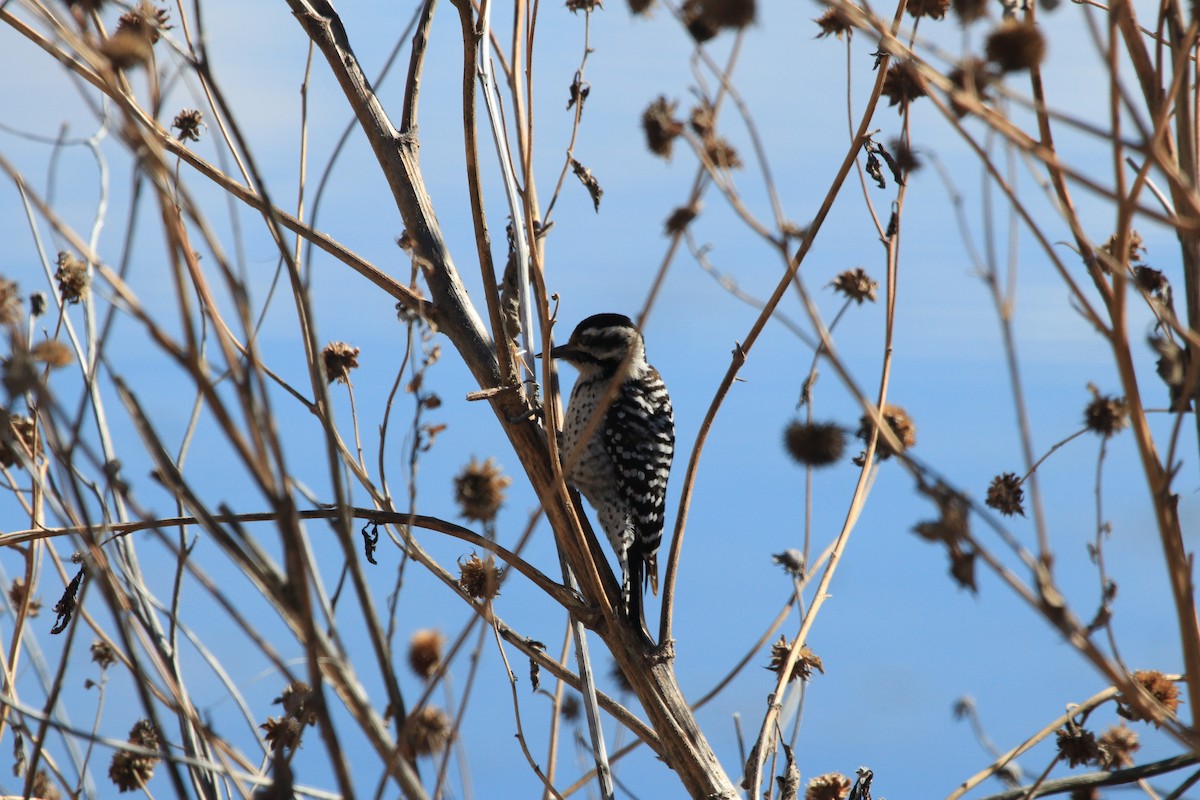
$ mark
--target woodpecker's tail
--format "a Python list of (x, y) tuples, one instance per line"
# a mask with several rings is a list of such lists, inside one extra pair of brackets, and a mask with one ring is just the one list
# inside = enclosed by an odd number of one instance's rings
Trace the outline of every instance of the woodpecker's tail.
[(627, 592), (628, 607), (627, 609), (630, 620), (643, 631), (648, 641), (653, 642), (653, 637), (649, 636), (645, 623), (643, 600), (645, 581), (653, 575), (653, 583), (657, 586), (656, 566), (652, 558), (644, 563), (642, 557), (635, 556), (629, 559), (629, 570)]
[(658, 578), (657, 553), (651, 553), (643, 557), (644, 559), (645, 580), (649, 585), (654, 595), (657, 596), (659, 583)]

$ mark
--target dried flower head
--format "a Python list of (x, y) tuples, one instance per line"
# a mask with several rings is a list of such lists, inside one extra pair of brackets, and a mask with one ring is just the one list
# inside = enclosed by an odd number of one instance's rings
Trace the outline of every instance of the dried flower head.
[(946, 75), (959, 94), (951, 92), (949, 100), (952, 109), (958, 117), (963, 117), (972, 110), (962, 95), (970, 96), (981, 102), (986, 102), (991, 99), (987, 94), (988, 87), (995, 81), (996, 77), (990, 70), (986, 62), (976, 58), (968, 58)]
[(421, 678), (428, 679), (434, 676), (442, 663), (445, 638), (437, 629), (422, 629), (413, 633), (410, 639), (408, 654), (408, 663), (415, 674)]
[(338, 381), (345, 384), (349, 384), (350, 371), (358, 367), (358, 356), (361, 349), (340, 341), (334, 341), (326, 345), (322, 351), (322, 356), (327, 382), (331, 383)]
[(699, 209), (694, 205), (689, 206), (682, 206), (675, 209), (668, 218), (665, 223), (665, 231), (667, 235), (674, 235), (685, 230), (690, 223), (699, 215)]
[(175, 117), (172, 122), (171, 127), (177, 131), (176, 137), (180, 142), (187, 141), (199, 142), (200, 138), (200, 130), (204, 125), (202, 112), (195, 109), (182, 109)]
[(866, 300), (876, 303), (878, 283), (868, 275), (863, 268), (858, 267), (840, 273), (831, 284), (836, 292), (840, 293), (853, 300), (860, 305)]
[(1123, 724), (1117, 725), (1110, 725), (1101, 735), (1098, 740), (1100, 751), (1099, 764), (1103, 769), (1116, 770), (1134, 765), (1133, 754), (1141, 748), (1137, 733)]
[[(899, 442), (900, 448), (898, 452), (882, 435), (878, 437), (876, 449), (879, 458), (883, 460), (913, 447), (916, 443), (916, 426), (903, 408), (892, 404), (885, 404), (882, 410), (882, 417)], [(864, 415), (860, 418), (860, 426), (856, 435), (865, 442), (869, 442), (875, 427), (871, 417)]]
[(317, 699), (312, 688), (308, 683), (301, 681), (294, 681), (285, 687), (280, 697), (276, 698), (274, 702), (282, 706), (286, 715), (304, 725), (313, 726), (318, 721), (317, 708)]
[(851, 788), (851, 782), (847, 777), (839, 773), (827, 773), (817, 776), (808, 782), (805, 793), (805, 800), (845, 800)]
[(1100, 247), (1099, 249), (1123, 266), (1136, 264), (1141, 261), (1146, 251), (1143, 238), (1137, 230), (1130, 229), (1126, 235), (1126, 245), (1123, 253), (1119, 252), (1117, 233), (1113, 233)]
[(75, 304), (86, 298), (89, 289), (90, 279), (86, 265), (72, 253), (65, 251), (58, 253), (57, 262), (57, 269), (55, 277), (58, 284), (60, 295), (64, 303)]
[(1046, 53), (1046, 43), (1044, 37), (1036, 23), (1007, 20), (988, 36), (985, 46), (985, 51), (988, 61), (995, 65), (1001, 72), (1008, 73), (1034, 68), (1042, 62)]
[(830, 8), (823, 13), (820, 17), (813, 20), (821, 29), (815, 38), (824, 38), (832, 35), (841, 39), (844, 33), (847, 37), (852, 36), (854, 29), (845, 15), (840, 9)]
[(915, 66), (911, 60), (902, 60), (894, 63), (890, 66), (884, 80), (881, 93), (889, 99), (889, 106), (900, 106), (900, 112), (906, 110), (908, 104), (926, 94)]
[(113, 69), (122, 70), (143, 65), (149, 61), (152, 55), (152, 44), (146, 36), (129, 30), (119, 30), (102, 42), (99, 47), (99, 52), (108, 59)]
[(776, 564), (784, 568), (787, 572), (795, 577), (803, 577), (806, 569), (806, 561), (803, 552), (797, 549), (790, 548), (780, 553), (772, 555), (772, 561)]
[[(8, 594), (9, 605), (15, 610), (19, 611), (24, 604), (29, 593), (25, 578), (15, 578), (12, 582)], [(30, 617), (36, 617), (39, 613), (42, 605), (41, 601), (33, 597), (29, 597), (26, 613)]]
[(673, 142), (684, 130), (683, 123), (674, 118), (677, 102), (668, 102), (665, 96), (660, 96), (647, 107), (642, 116), (642, 125), (649, 149), (655, 154), (670, 159)]
[(12, 415), (0, 409), (0, 465), (11, 467), (22, 463), (23, 458), (36, 459), (42, 454), (42, 444), (33, 418), (22, 415)]
[(842, 456), (845, 445), (845, 431), (835, 423), (811, 423), (795, 420), (786, 427), (784, 437), (787, 450), (794, 460), (803, 466), (816, 467), (828, 466), (837, 462)]
[(565, 6), (573, 13), (580, 11), (589, 12), (593, 11), (598, 7), (603, 8), (602, 0), (566, 0)]
[(1072, 721), (1068, 721), (1066, 725), (1056, 731), (1057, 746), (1060, 757), (1067, 761), (1070, 767), (1097, 762), (1100, 756), (1100, 751), (1094, 734)]
[(52, 781), (48, 773), (43, 769), (39, 769), (35, 775), (31, 785), (31, 790), (30, 797), (40, 800), (61, 800), (61, 794), (58, 788)]
[(127, 32), (138, 35), (148, 40), (150, 44), (156, 44), (159, 40), (163, 31), (174, 27), (168, 24), (169, 14), (167, 8), (157, 8), (144, 0), (143, 2), (132, 10), (121, 15), (118, 22), (117, 33)]
[(493, 520), (505, 500), (505, 489), (512, 483), (512, 479), (502, 474), (501, 469), (490, 457), (479, 463), (473, 456), (471, 461), (454, 480), (455, 490), (455, 499), (459, 507), (461, 515), (471, 520), (486, 522)]
[[(108, 775), (120, 792), (133, 791), (143, 788), (152, 778), (155, 765), (160, 759), (156, 756), (145, 755), (126, 750), (118, 750), (114, 755), (110, 764)], [(131, 730), (128, 741), (133, 745), (150, 750), (159, 750), (159, 741), (157, 733), (149, 721), (144, 719), (138, 721)]]
[[(23, 348), (14, 348), (9, 358), (0, 360), (0, 367), (3, 371), (0, 375), (0, 381), (11, 397), (16, 397), (26, 393), (38, 391), (42, 388), (41, 375), (41, 369), (34, 360), (30, 351)], [(4, 436), (4, 432), (0, 431), (0, 436)]]
[(267, 721), (258, 727), (265, 731), (264, 737), (273, 752), (285, 748), (292, 750), (298, 747), (301, 741), (304, 727), (299, 720), (289, 716), (280, 717), (268, 716)]
[(704, 9), (701, 0), (685, 0), (680, 9), (682, 20), (689, 33), (697, 44), (703, 43), (712, 39), (720, 32), (720, 28), (713, 24), (704, 14)]
[(756, 0), (694, 0), (699, 8), (698, 16), (706, 26), (717, 29), (734, 28), (742, 28), (752, 23), (756, 15)]
[(743, 164), (735, 148), (725, 139), (717, 136), (710, 136), (704, 140), (705, 154), (707, 158), (716, 168), (730, 170), (740, 168)]
[(1161, 300), (1169, 299), (1171, 290), (1169, 281), (1163, 272), (1145, 265), (1136, 265), (1133, 270), (1136, 286), (1147, 294)]
[(65, 344), (58, 340), (50, 339), (40, 341), (30, 349), (29, 354), (34, 361), (44, 364), (52, 369), (58, 369), (71, 363), (73, 359), (72, 352)]
[(495, 566), (490, 554), (486, 561), (480, 559), (474, 552), (465, 562), (461, 558), (459, 562), (460, 572), (459, 585), (468, 595), (481, 600), (492, 600), (499, 594), (499, 588), (503, 578), (503, 570)]
[[(813, 653), (806, 643), (801, 648), (787, 680), (791, 682), (797, 679), (807, 681), (811, 678), (814, 669), (824, 674), (823, 665), (821, 659)], [(771, 661), (767, 668), (780, 675), (787, 662), (792, 645), (782, 634), (780, 640), (772, 645), (771, 656)]]
[(893, 155), (896, 170), (905, 178), (910, 174), (920, 168), (921, 162), (907, 138), (891, 138), (888, 143), (888, 148)]
[(581, 707), (578, 695), (572, 694), (566, 694), (563, 698), (560, 708), (563, 718), (569, 721), (574, 721), (579, 718)]
[(918, 491), (936, 503), (939, 514), (938, 519), (922, 521), (912, 529), (925, 540), (945, 546), (950, 562), (950, 574), (959, 585), (973, 592), (977, 591), (974, 568), (977, 554), (969, 539), (969, 519), (970, 505), (964, 496), (940, 480), (931, 485), (919, 480)]
[(985, 502), (987, 506), (995, 509), (1005, 516), (1020, 515), (1024, 517), (1022, 480), (1014, 473), (1010, 472), (995, 476), (988, 489)]
[(449, 743), (451, 735), (451, 727), (449, 718), (441, 709), (425, 706), (406, 718), (401, 736), (402, 742), (402, 750), (410, 757), (429, 755), (441, 750)]
[(951, 0), (910, 0), (906, 5), (908, 13), (915, 18), (928, 17), (941, 20), (949, 9)]
[(1114, 435), (1126, 427), (1129, 422), (1129, 412), (1127, 400), (1113, 396), (1102, 395), (1095, 386), (1089, 385), (1088, 389), (1093, 394), (1093, 399), (1085, 409), (1084, 416), (1085, 424), (1088, 429), (1107, 438)]
[(966, 26), (975, 21), (987, 16), (987, 0), (953, 0), (953, 9), (961, 25)]
[[(1132, 675), (1133, 679), (1152, 695), (1161, 706), (1173, 716), (1181, 703), (1179, 690), (1175, 682), (1159, 671), (1155, 670), (1137, 670)], [(1152, 717), (1146, 715), (1122, 697), (1118, 697), (1118, 714), (1132, 721), (1153, 721)]]
[(16, 282), (0, 277), (0, 324), (9, 325), (18, 325), (22, 320), (22, 312), (23, 308), (18, 286)]
[(1081, 786), (1073, 789), (1069, 796), (1070, 800), (1101, 800), (1101, 796), (1098, 789), (1094, 786)]
[(110, 645), (104, 641), (96, 640), (90, 646), (90, 650), (92, 661), (100, 666), (102, 670), (106, 669), (117, 661), (115, 653)]
[(646, 14), (652, 6), (654, 0), (626, 0), (632, 14), (637, 15)]

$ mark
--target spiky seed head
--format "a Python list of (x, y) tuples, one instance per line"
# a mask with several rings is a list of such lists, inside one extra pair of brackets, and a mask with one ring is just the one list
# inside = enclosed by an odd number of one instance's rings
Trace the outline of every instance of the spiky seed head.
[(813, 20), (821, 29), (815, 38), (824, 38), (832, 35), (841, 39), (844, 33), (847, 37), (852, 36), (854, 29), (842, 11), (835, 8), (830, 8), (819, 17)]
[[(1100, 250), (1115, 260), (1123, 266), (1132, 265), (1141, 261), (1146, 251), (1143, 238), (1137, 230), (1131, 228), (1126, 235), (1126, 244), (1124, 250), (1119, 253), (1118, 236), (1115, 232), (1100, 246)], [(1101, 265), (1105, 267), (1105, 272), (1111, 272), (1102, 261)]]
[(1116, 725), (1110, 725), (1101, 735), (1098, 740), (1100, 751), (1099, 765), (1104, 769), (1115, 770), (1133, 766), (1134, 762), (1133, 755), (1140, 747), (1138, 734), (1123, 723)]
[[(1133, 680), (1141, 685), (1170, 714), (1174, 715), (1182, 701), (1178, 687), (1174, 682), (1161, 672), (1156, 670), (1136, 670), (1132, 676)], [(1133, 721), (1151, 721), (1154, 717), (1148, 716), (1124, 698), (1118, 696), (1118, 715)]]
[(0, 324), (7, 325), (17, 325), (21, 323), (23, 315), (23, 306), (17, 283), (0, 276)]
[(454, 480), (455, 490), (455, 499), (463, 516), (471, 520), (486, 522), (493, 520), (504, 502), (506, 488), (512, 483), (512, 479), (502, 474), (501, 468), (490, 457), (480, 463), (473, 456), (471, 461)]
[[(878, 437), (876, 449), (879, 458), (883, 460), (913, 447), (916, 443), (916, 426), (903, 408), (892, 404), (885, 404), (882, 410), (882, 417), (898, 440), (900, 447), (899, 452), (882, 436)], [(874, 424), (870, 416), (864, 415), (860, 419), (860, 426), (856, 436), (865, 442), (869, 442), (871, 435), (874, 430)]]
[(32, 417), (21, 415), (12, 415), (0, 408), (0, 465), (12, 467), (22, 462), (22, 457), (36, 459), (40, 457), (42, 450), (41, 438), (37, 436), (36, 424)]
[(1101, 755), (1095, 736), (1092, 732), (1069, 720), (1064, 727), (1057, 730), (1056, 737), (1059, 756), (1068, 762), (1070, 767), (1086, 764), (1096, 763)]
[(500, 587), (503, 577), (503, 570), (495, 566), (491, 556), (485, 561), (479, 558), (477, 554), (473, 554), (464, 561), (460, 559), (458, 563), (460, 568), (459, 586), (469, 595), (479, 600), (490, 600), (498, 596)]
[(294, 681), (285, 687), (280, 697), (274, 701), (282, 706), (286, 715), (296, 719), (302, 724), (312, 726), (318, 721), (317, 712), (317, 698), (309, 684), (302, 681)]
[(63, 251), (58, 254), (57, 261), (57, 269), (55, 277), (58, 284), (60, 296), (65, 304), (75, 304), (86, 298), (90, 283), (90, 278), (85, 264), (73, 254), (67, 251)]
[[(143, 788), (153, 777), (154, 767), (160, 759), (156, 756), (150, 756), (126, 750), (118, 750), (113, 756), (108, 773), (110, 779), (118, 788), (120, 792), (134, 791)], [(150, 722), (144, 719), (138, 721), (131, 730), (128, 741), (133, 745), (152, 750), (158, 750), (158, 735)]]
[(928, 17), (939, 20), (944, 17), (950, 6), (951, 0), (911, 0), (906, 5), (906, 9), (911, 16), (916, 19), (923, 17)]
[[(824, 673), (822, 660), (805, 644), (801, 648), (787, 680), (791, 682), (798, 680), (808, 681), (811, 677), (814, 670)], [(780, 640), (772, 645), (771, 660), (767, 668), (780, 675), (786, 663), (793, 644), (788, 642), (785, 637), (781, 635)]]
[(441, 632), (435, 629), (422, 629), (413, 633), (410, 639), (408, 654), (408, 663), (415, 674), (424, 679), (429, 679), (436, 674), (442, 663), (445, 638)]
[(1037, 23), (1008, 20), (1003, 23), (988, 36), (985, 46), (985, 51), (988, 61), (995, 65), (1001, 72), (1007, 73), (1031, 69), (1039, 65), (1046, 56), (1046, 41)]
[(861, 266), (841, 272), (831, 284), (835, 292), (839, 293), (861, 305), (865, 301), (876, 302), (878, 284)]
[(102, 670), (106, 669), (117, 661), (115, 653), (110, 645), (104, 641), (96, 640), (90, 646), (90, 650), (92, 661), (100, 666)]
[(336, 381), (345, 384), (349, 384), (350, 372), (358, 367), (358, 356), (361, 349), (340, 341), (335, 341), (327, 344), (322, 351), (322, 356), (327, 382), (331, 384)]
[(146, 36), (129, 30), (120, 30), (103, 40), (99, 47), (99, 52), (108, 59), (113, 69), (118, 70), (124, 70), (143, 65), (149, 61), (152, 55), (152, 44)]
[(200, 130), (204, 125), (202, 112), (195, 109), (182, 109), (175, 117), (172, 122), (171, 127), (177, 131), (176, 137), (180, 142), (187, 141), (199, 142), (200, 138)]
[[(986, 62), (977, 58), (971, 57), (964, 60), (961, 64), (946, 75), (956, 90), (967, 95), (973, 95), (980, 102), (986, 102), (990, 100), (987, 89), (997, 79)], [(963, 100), (952, 92), (949, 99), (952, 110), (959, 117), (963, 117), (973, 109)]]
[(790, 548), (780, 553), (772, 555), (772, 561), (776, 564), (784, 568), (787, 572), (795, 577), (803, 577), (806, 569), (806, 561), (803, 552), (797, 549)]
[(412, 757), (432, 754), (441, 750), (449, 743), (451, 736), (451, 722), (445, 712), (436, 707), (426, 706), (407, 716), (401, 736), (402, 748), (406, 754)]
[(35, 775), (31, 787), (31, 792), (30, 796), (39, 800), (61, 800), (61, 794), (58, 788), (52, 781), (48, 773), (43, 769), (39, 769)]
[(919, 78), (915, 65), (910, 60), (902, 60), (894, 63), (890, 66), (884, 80), (881, 93), (889, 99), (889, 106), (898, 106), (902, 113), (913, 100), (923, 97), (926, 93)]
[(267, 721), (258, 727), (265, 731), (264, 737), (272, 751), (276, 752), (285, 748), (293, 751), (299, 746), (302, 739), (304, 727), (300, 721), (293, 717), (286, 715), (282, 717), (268, 716)]
[(995, 476), (988, 489), (985, 502), (987, 506), (995, 509), (1005, 516), (1020, 515), (1024, 517), (1022, 480), (1014, 473), (1010, 472)]
[(668, 101), (665, 96), (660, 96), (643, 111), (642, 124), (648, 147), (654, 154), (670, 159), (674, 139), (683, 133), (683, 123), (673, 117), (678, 103)]
[(1123, 398), (1101, 394), (1095, 386), (1089, 385), (1089, 391), (1093, 394), (1093, 399), (1084, 410), (1084, 419), (1086, 427), (1090, 430), (1106, 438), (1111, 437), (1125, 428), (1129, 423), (1129, 411), (1127, 401)]
[(836, 463), (843, 455), (845, 444), (845, 431), (835, 423), (810, 423), (796, 419), (787, 426), (784, 437), (787, 450), (794, 460), (802, 466), (817, 467), (827, 466)]
[[(9, 604), (14, 609), (19, 609), (24, 605), (29, 594), (28, 587), (24, 578), (15, 578), (12, 582), (8, 594)], [(42, 602), (34, 597), (29, 597), (26, 615), (30, 617), (36, 617), (40, 612)]]
[(685, 230), (690, 223), (698, 216), (699, 210), (694, 206), (682, 206), (676, 208), (667, 219), (665, 223), (665, 231), (667, 235), (674, 235)]
[(847, 777), (839, 773), (826, 773), (811, 779), (806, 786), (805, 800), (846, 800), (851, 788), (851, 782)]
[(971, 23), (987, 16), (987, 0), (952, 0), (953, 9), (961, 25), (965, 27)]
[(132, 10), (122, 14), (118, 21), (117, 33), (127, 32), (141, 36), (152, 45), (158, 42), (163, 31), (174, 27), (168, 23), (169, 13), (166, 8), (157, 8), (144, 1)]

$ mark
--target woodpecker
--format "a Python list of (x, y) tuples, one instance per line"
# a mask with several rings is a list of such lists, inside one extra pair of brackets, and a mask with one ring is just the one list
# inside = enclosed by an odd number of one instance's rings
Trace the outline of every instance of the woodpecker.
[[(580, 322), (566, 343), (553, 349), (552, 356), (570, 362), (579, 372), (565, 414), (561, 453), (568, 482), (577, 489), (595, 510), (621, 567), (623, 599), (630, 618), (642, 625), (642, 597), (646, 582), (657, 595), (658, 585), (657, 553), (663, 533), (666, 488), (674, 451), (674, 425), (672, 404), (659, 372), (646, 361), (643, 335), (630, 319), (622, 314), (597, 314)], [(590, 428), (592, 432), (585, 444), (582, 440)]]

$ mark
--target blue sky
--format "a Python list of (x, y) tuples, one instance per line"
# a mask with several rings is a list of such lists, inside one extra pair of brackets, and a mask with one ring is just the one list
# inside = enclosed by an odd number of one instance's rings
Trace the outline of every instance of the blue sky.
[[(1007, 749), (1104, 686), (1102, 679), (992, 575), (981, 572), (977, 596), (954, 587), (942, 552), (911, 534), (912, 525), (935, 514), (898, 464), (884, 463), (809, 641), (826, 668), (808, 685), (797, 755), (803, 778), (870, 765), (877, 797), (941, 797), (991, 760), (950, 712), (957, 697), (974, 696), (992, 739)], [(780, 444), (813, 354), (783, 326), (772, 322), (756, 345), (707, 440), (687, 532), (675, 631), (680, 682), (689, 698), (701, 696), (743, 655), (786, 599), (791, 583), (769, 556), (804, 540), (804, 477)], [(615, 3), (593, 17), (586, 77), (592, 87), (575, 156), (592, 170), (606, 191), (598, 215), (582, 188), (568, 176), (547, 244), (547, 288), (560, 296), (560, 336), (591, 312), (638, 312), (666, 247), (662, 222), (685, 198), (696, 164), (684, 147), (667, 163), (646, 151), (639, 128), (640, 111), (660, 93), (691, 106), (690, 42), (664, 9), (643, 21)], [(996, 473), (1023, 469), (995, 311), (967, 256), (942, 183), (929, 161), (909, 180), (890, 399), (906, 407), (919, 428), (915, 455), (978, 499)], [(846, 149), (845, 43), (814, 39), (816, 4), (762, 3), (735, 77), (762, 136), (788, 217), (803, 225), (812, 217)], [(215, 71), (281, 206), (294, 204), (304, 37), (283, 4), (216, 3), (205, 14)], [(1090, 381), (1109, 394), (1119, 390), (1106, 345), (1078, 315), (1043, 252), (1021, 231), (1012, 258), (1019, 268), (1015, 331), (1038, 455), (1080, 428)], [(756, 315), (682, 254), (676, 259), (646, 329), (648, 354), (671, 387), (680, 447), (667, 507), (672, 525), (686, 459), (735, 342), (743, 340)], [(1104, 517), (1114, 529), (1104, 548), (1119, 588), (1114, 625), (1130, 667), (1180, 670), (1162, 558), (1131, 438), (1127, 432), (1110, 441), (1104, 468)], [(319, 256), (311, 266), (318, 338), (348, 341), (362, 350), (353, 388), (368, 464), (377, 463), (377, 429), (404, 345), (391, 300), (338, 264)], [(476, 303), (482, 308), (461, 160), (458, 21), (448, 5), (436, 15), (422, 95), (421, 160), (447, 241)], [(488, 408), (462, 399), (476, 387), (442, 339), (443, 355), (425, 380), (444, 402), (428, 419), (448, 426), (421, 460), (417, 511), (457, 519), (451, 480), (471, 457), (492, 456), (510, 472), (518, 466)], [(1096, 529), (1094, 478), (1101, 440), (1088, 434), (1055, 453), (1040, 471), (1062, 588), (1080, 616), (1090, 616), (1100, 592), (1086, 549)], [(411, 268), (394, 243), (403, 228), (361, 136), (355, 135), (338, 165), (317, 225), (400, 279)], [(519, 754), (504, 668), (488, 638), (463, 734), (477, 797), (530, 797), (538, 785)], [(0, 89), (5, 126), (50, 137), (66, 119), (77, 137), (96, 128), (77, 100), (81, 91), (7, 27), (0, 40)], [(582, 48), (583, 16), (544, 6), (535, 58), (538, 180), (544, 203), (560, 170), (571, 117), (564, 107)], [(801, 271), (827, 322), (842, 304), (825, 285), (842, 270), (860, 265), (882, 282), (882, 251), (866, 215), (860, 187), (844, 190)], [(193, 398), (131, 320), (123, 320), (110, 347), (111, 364), (134, 386), (166, 441), (179, 445)], [(1050, 101), (1103, 122), (1102, 68), (1073, 7), (1045, 17), (1050, 39), (1047, 85)], [(716, 267), (753, 295), (768, 295), (781, 267), (711, 189), (693, 231)], [(773, 684), (765, 651), (698, 717), (728, 772), (739, 773), (734, 714), (752, 737)], [(984, 235), (979, 166), (925, 100), (914, 105), (913, 142), (939, 158), (954, 178), (974, 237)], [(246, 512), (264, 510), (205, 419), (184, 469), (211, 502)], [(412, 12), (410, 5), (359, 2), (340, 9), (359, 59), (373, 76)], [(412, 630), (437, 626), (453, 637), (471, 613), (410, 566), (399, 615), (398, 655)], [(854, 379), (873, 394), (880, 366), (883, 308), (851, 308), (834, 335)], [(216, 615), (192, 620), (201, 636), (229, 641), (232, 677), (261, 721), (282, 685)], [(275, 398), (289, 463), (326, 500), (323, 446), (315, 420), (279, 393)], [(16, 192), (7, 184), (0, 197), (5, 225), (0, 271), (27, 290), (48, 291)], [(54, 194), (68, 221), (86, 231), (95, 211), (96, 163), (83, 147), (69, 147), (58, 162)], [(129, 273), (143, 305), (169, 321), (173, 294), (147, 204)], [(350, 117), (318, 56), (310, 93), (310, 182)], [(564, 624), (533, 589), (516, 579), (506, 584), (496, 610), (514, 628), (559, 650)], [(817, 552), (838, 533), (858, 472), (848, 462), (814, 476), (812, 537)], [(293, 311), (277, 296), (261, 333), (268, 364), (299, 388), (308, 385)], [(99, 238), (106, 259), (118, 259), (129, 199), (128, 158), (110, 137), (102, 146), (112, 172), (112, 214)], [(258, 303), (265, 299), (277, 257), (251, 211), (235, 209), (245, 235), (242, 268)], [(168, 515), (173, 507), (138, 462), (132, 428), (107, 393), (126, 468), (144, 505)], [(619, 765), (618, 776), (640, 797), (683, 795), (672, 775), (644, 751)], [(825, 366), (815, 394), (815, 415), (855, 429), (861, 411)], [(1197, 482), (1194, 434), (1184, 433), (1177, 489), (1189, 547), (1196, 544)], [(238, 729), (223, 691), (194, 656), (187, 662), (197, 703), (226, 732)], [(44, 192), (52, 151), (4, 131), (0, 151)], [(537, 502), (518, 477), (496, 525), (501, 543), (515, 542)], [(547, 705), (521, 676), (521, 714), (533, 753), (544, 759)], [(1107, 150), (1082, 135), (1064, 135), (1059, 144), (1070, 159), (1112, 183)], [(400, 398), (385, 459), (395, 495), (404, 495), (403, 433), (412, 398)], [(1147, 262), (1181, 282), (1169, 232), (1146, 223)], [(1089, 235), (1103, 242), (1114, 223), (1114, 209), (1080, 189), (1076, 197)], [(113, 679), (105, 729), (122, 738), (136, 715), (126, 683)], [(854, 115), (869, 87), (872, 43), (860, 35), (852, 42)], [(247, 584), (233, 590), (293, 659), (301, 654)], [(920, 29), (953, 53), (979, 49), (980, 31), (964, 37), (949, 19)], [(1027, 173), (1018, 183), (1054, 242), (1070, 238)], [(222, 235), (229, 232), (229, 213), (218, 195), (184, 169), (185, 179)], [(370, 574), (379, 604), (392, 589), (398, 553), (386, 548)], [(744, 168), (735, 180), (755, 214), (770, 216), (756, 171)], [(195, 557), (231, 587), (240, 580), (202, 535)], [(167, 592), (173, 560), (149, 539), (141, 557)], [(549, 530), (539, 527), (528, 558), (549, 574), (557, 570)], [(1143, 388), (1153, 407), (1167, 404), (1148, 349), (1140, 352)], [(488, 205), (495, 243), (503, 243), (504, 204), (490, 163)], [(422, 532), (420, 541), (448, 567), (470, 548)], [(721, 129), (750, 161), (746, 130), (728, 108)], [(1143, 762), (1177, 750), (1140, 725)], [(379, 91), (386, 108), (398, 119), (404, 67)], [(896, 110), (880, 108), (874, 124), (885, 142), (900, 132)], [(563, 784), (587, 764), (564, 737)], [(0, 500), (4, 529), (27, 525), (10, 496)], [(314, 547), (337, 564), (326, 527), (313, 524)], [(329, 786), (321, 767), (300, 762), (297, 780)], [(63, 373), (57, 391), (74, 408), (79, 378)], [(1029, 547), (1035, 542), (1031, 523), (1018, 518), (1008, 528)], [(1000, 261), (1009, 259), (1007, 217), (997, 214)], [(1044, 747), (1021, 762), (1036, 775), (1053, 755)], [(200, 104), (176, 83), (166, 109)], [(89, 719), (94, 694), (72, 698), (72, 715)], [(1150, 332), (1149, 316), (1139, 311), (1129, 329), (1136, 342)], [(333, 398), (348, 438), (349, 405), (340, 386)], [(885, 218), (895, 191), (868, 193)], [(796, 321), (806, 319), (793, 294), (779, 308)], [(364, 646), (348, 620), (343, 634), (356, 656)], [(1077, 258), (1062, 244), (1056, 252), (1086, 282)], [(464, 656), (454, 667), (454, 687), (460, 690), (469, 664)], [(23, 562), (3, 552), (0, 563), (10, 578)], [(730, 46), (726, 33), (710, 46), (719, 62)], [(213, 128), (195, 150), (213, 159)], [(1094, 716), (1096, 729), (1116, 719), (1109, 707)], [(420, 694), (415, 677), (403, 674), (406, 696)], [(1159, 414), (1152, 425), (1164, 437), (1172, 420)], [(191, 585), (184, 595), (201, 605), (205, 595)], [(53, 663), (58, 640), (42, 641)]]

